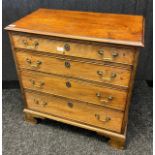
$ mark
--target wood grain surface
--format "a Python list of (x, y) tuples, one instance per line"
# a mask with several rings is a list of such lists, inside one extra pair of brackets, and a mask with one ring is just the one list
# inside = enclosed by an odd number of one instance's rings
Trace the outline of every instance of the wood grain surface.
[(124, 88), (128, 88), (130, 77), (131, 71), (129, 70), (118, 67), (99, 64), (95, 64), (92, 62), (80, 62), (80, 60), (75, 60), (63, 58), (58, 58), (46, 56), (44, 55), (36, 54), (36, 52), (31, 53), (23, 50), (16, 52), (17, 61), (20, 69), (27, 69), (48, 73), (56, 74), (68, 77), (73, 77), (79, 79), (89, 80), (93, 82), (95, 81), (100, 83), (105, 84), (105, 83), (123, 87)]
[(20, 31), (24, 32), (35, 33), (54, 36), (70, 38), (103, 42), (119, 44), (138, 46), (144, 46), (144, 35), (143, 37), (144, 29), (144, 17), (136, 15), (112, 14), (103, 13), (83, 12), (74, 11), (54, 10), (44, 9), (40, 9), (15, 22), (6, 27), (7, 30)]
[[(57, 116), (75, 121), (76, 121), (88, 124), (113, 131), (118, 132), (122, 131), (121, 130), (123, 116), (123, 112), (118, 111), (114, 110), (110, 110), (110, 109), (98, 106), (91, 104), (84, 103), (76, 101), (73, 101), (69, 99), (66, 100), (61, 98), (50, 95), (37, 94), (33, 93), (28, 93), (27, 91), (26, 96), (28, 107), (29, 109), (45, 113)], [(110, 120), (106, 120), (106, 118), (110, 118)], [(99, 116), (100, 118), (97, 117)]]
[[(59, 38), (59, 40), (58, 40), (55, 38), (50, 38), (38, 37), (33, 35), (19, 34), (12, 34), (14, 45), (17, 48), (27, 49), (36, 51), (40, 51), (44, 52), (53, 53), (61, 55), (72, 56), (77, 57), (86, 58), (111, 62), (114, 62), (123, 64), (127, 64), (132, 65), (134, 60), (135, 48), (131, 47), (121, 46), (122, 47), (117, 46), (100, 44), (98, 45), (91, 43), (93, 44), (86, 44), (88, 43), (83, 41), (81, 42), (73, 42), (70, 40), (64, 41)], [(68, 50), (66, 49), (65, 48), (66, 44), (69, 48)]]
[[(152, 19), (153, 1), (151, 0), (125, 0), (127, 1), (121, 0), (118, 1), (114, 0), (102, 0), (104, 1), (98, 0), (87, 1), (79, 0), (59, 0), (61, 1), (55, 0), (48, 0), (44, 1), (40, 0), (34, 1), (27, 1), (25, 4), (25, 1), (17, 0), (13, 0), (9, 1), (3, 1), (3, 9), (2, 7), (3, 12), (2, 21), (3, 19), (2, 26), (3, 28), (15, 21), (16, 21), (22, 17), (41, 7), (52, 9), (73, 10), (89, 12), (88, 11), (92, 12), (105, 13), (129, 14), (136, 15), (143, 15), (145, 18), (145, 48), (141, 48), (140, 50), (140, 54), (139, 63), (136, 76), (136, 79), (141, 80), (152, 80), (153, 78), (153, 64), (152, 66), (153, 60), (153, 45), (152, 47), (153, 41), (152, 36), (153, 28)], [(14, 62), (13, 61), (13, 57), (11, 53), (9, 38), (5, 30), (4, 29), (2, 30), (3, 36), (2, 38), (3, 42), (2, 50), (3, 54), (3, 59), (2, 63), (3, 71), (2, 77), (4, 81), (10, 81), (17, 80), (17, 79)]]
[[(126, 102), (127, 92), (113, 89), (102, 86), (95, 85), (91, 83), (85, 82), (78, 80), (67, 78), (63, 78), (59, 76), (46, 74), (36, 72), (32, 71), (21, 71), (21, 75), (23, 87), (27, 89), (35, 90), (43, 92), (57, 95), (62, 96), (73, 99), (100, 105), (103, 106), (110, 107), (115, 109), (124, 110)], [(101, 94), (98, 97), (97, 94)], [(109, 98), (111, 97), (112, 99)]]

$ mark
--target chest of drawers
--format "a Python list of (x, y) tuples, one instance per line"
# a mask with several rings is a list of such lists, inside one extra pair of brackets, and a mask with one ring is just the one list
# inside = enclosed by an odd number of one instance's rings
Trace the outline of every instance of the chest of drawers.
[(143, 38), (144, 30), (143, 24), (144, 20), (142, 16), (121, 15), (85, 12), (40, 9), (4, 28), (8, 31), (11, 43), (22, 93), (25, 104), (24, 112), (26, 121), (36, 123), (38, 118), (47, 118), (73, 125), (94, 131), (109, 138), (109, 144), (118, 148), (123, 148), (126, 139), (126, 135), (129, 106), (137, 63), (139, 52), (139, 47), (143, 47), (144, 42)]

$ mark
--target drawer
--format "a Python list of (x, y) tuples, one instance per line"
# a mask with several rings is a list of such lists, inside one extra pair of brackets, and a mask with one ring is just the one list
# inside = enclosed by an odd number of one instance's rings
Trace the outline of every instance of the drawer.
[(121, 132), (122, 121), (123, 117), (123, 112), (117, 111), (118, 110), (113, 110), (106, 108), (90, 104), (71, 100), (58, 97), (50, 95), (45, 95), (38, 93), (27, 92), (25, 93), (27, 102), (28, 109), (29, 109), (49, 114), (68, 119), (78, 122), (80, 122), (95, 126), (97, 127), (106, 129), (111, 130), (117, 132)]
[(111, 88), (96, 85), (91, 83), (85, 82), (78, 80), (67, 78), (62, 77), (54, 75), (45, 74), (31, 71), (21, 71), (21, 75), (23, 86), (23, 87), (28, 89), (35, 90), (43, 92), (57, 95), (65, 97), (92, 103), (113, 108), (118, 109), (123, 111), (125, 107), (126, 102), (127, 92), (114, 89), (109, 89)]
[(56, 40), (52, 38), (45, 38), (34, 36), (14, 34), (15, 35), (12, 35), (14, 46), (17, 48), (21, 48), (28, 49), (32, 50), (39, 51), (64, 55), (71, 56), (80, 57), (85, 58), (98, 60), (105, 61), (114, 62), (119, 63), (132, 65), (134, 60), (134, 48), (107, 46), (109, 45), (86, 44), (79, 42), (72, 42), (68, 41)]
[(38, 55), (27, 52), (18, 52), (16, 53), (17, 57), (17, 60), (20, 68), (22, 69), (22, 68), (49, 73), (58, 74), (81, 79), (90, 80), (103, 83), (107, 83), (125, 87), (128, 87), (129, 82), (131, 73), (131, 71), (112, 66), (105, 65), (99, 64), (95, 64), (87, 62), (84, 62), (74, 61), (70, 59), (67, 59), (50, 57), (42, 55)]

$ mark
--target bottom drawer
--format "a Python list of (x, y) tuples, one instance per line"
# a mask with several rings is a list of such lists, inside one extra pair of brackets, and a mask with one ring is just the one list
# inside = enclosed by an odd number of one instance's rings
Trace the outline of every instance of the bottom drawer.
[(87, 103), (62, 98), (51, 95), (44, 94), (40, 93), (26, 92), (25, 94), (27, 102), (28, 109), (34, 110), (37, 111), (48, 114), (54, 115), (66, 119), (64, 118), (69, 119), (75, 121), (80, 122), (102, 128), (121, 133), (122, 122), (123, 118), (123, 112), (106, 108), (99, 106)]

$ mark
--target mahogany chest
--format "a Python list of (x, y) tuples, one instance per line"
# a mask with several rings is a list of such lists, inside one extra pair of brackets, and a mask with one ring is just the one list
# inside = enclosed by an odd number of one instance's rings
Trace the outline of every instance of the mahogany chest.
[(5, 29), (8, 31), (11, 43), (22, 93), (25, 104), (24, 112), (26, 121), (36, 123), (38, 118), (47, 118), (91, 130), (110, 138), (109, 143), (113, 146), (119, 148), (123, 148), (125, 143), (128, 118), (128, 114), (131, 96), (139, 52), (139, 47), (144, 47), (144, 18), (141, 16), (126, 15), (71, 11), (40, 9), (9, 25)]

